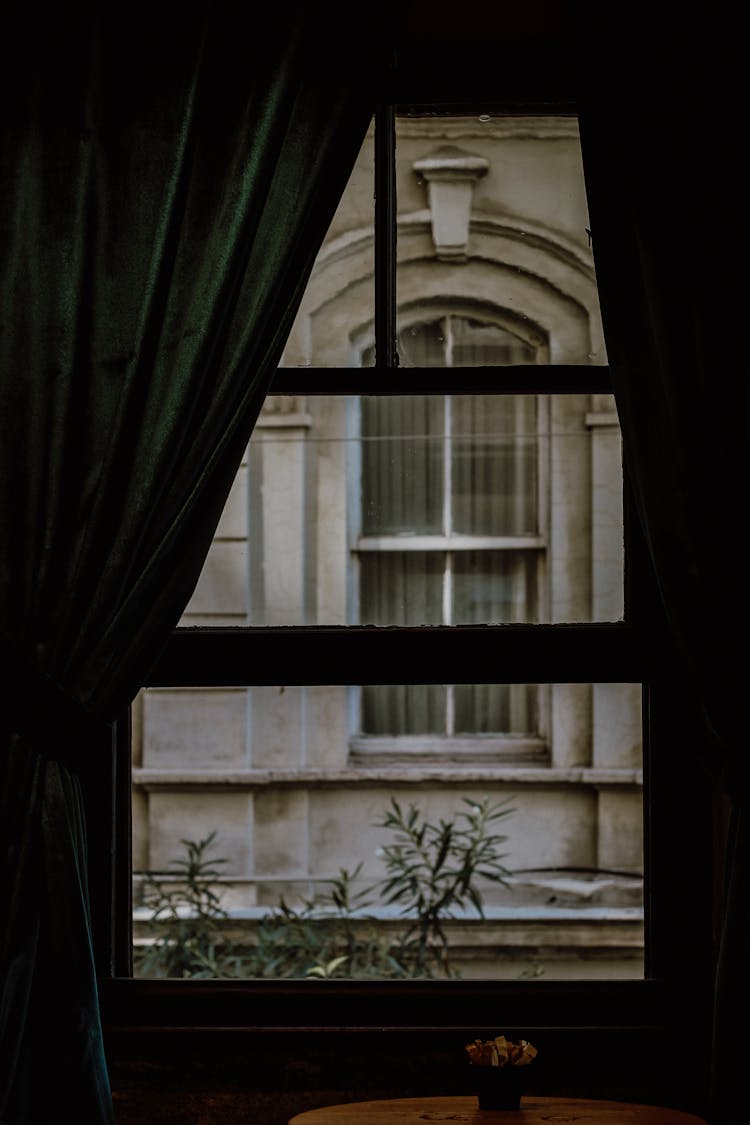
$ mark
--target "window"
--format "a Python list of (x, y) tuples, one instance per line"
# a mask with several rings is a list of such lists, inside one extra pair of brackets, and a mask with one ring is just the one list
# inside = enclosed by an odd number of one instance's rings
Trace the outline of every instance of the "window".
[[(361, 406), (362, 463), (360, 536), (356, 547), (359, 566), (359, 615), (361, 623), (412, 625), (503, 623), (536, 620), (543, 540), (539, 528), (538, 404), (534, 395), (489, 396), (437, 395), (363, 399)], [(403, 687), (365, 687), (362, 699), (362, 732), (377, 735), (453, 735), (536, 731), (535, 692), (528, 685), (440, 685)], [(531, 344), (495, 323), (448, 312), (436, 320), (415, 320), (400, 328), (397, 347), (404, 367), (445, 367), (535, 363), (538, 352)]]
[[(292, 713), (346, 715), (344, 771), (356, 772), (360, 795), (368, 766), (402, 767), (404, 753), (422, 749), (445, 794), (455, 782), (435, 764), (436, 740), (452, 740), (459, 770), (493, 754), (494, 783), (505, 766), (547, 770), (545, 798), (535, 805), (536, 823), (545, 823), (546, 793), (575, 783), (585, 795), (578, 807), (609, 809), (611, 857), (620, 838), (629, 837), (640, 792), (631, 736), (648, 670), (637, 635), (637, 603), (623, 616), (621, 495), (610, 484), (620, 445), (598, 327), (591, 333), (592, 276), (584, 277), (585, 248), (550, 238), (541, 221), (514, 217), (512, 196), (502, 217), (490, 209), (475, 221), (469, 199), (468, 230), (481, 252), (437, 225), (445, 200), (425, 205), (427, 178), (400, 219), (385, 184), (392, 175), (392, 119), (386, 110), (379, 120), (375, 307), (351, 319), (351, 309), (372, 294), (372, 246), (355, 230), (335, 230), (321, 272), (312, 278), (313, 311), (295, 331), (249, 452), (250, 539), (237, 532), (229, 508), (209, 569), (223, 594), (230, 594), (230, 557), (249, 562), (251, 594), (216, 606), (197, 595), (184, 624), (204, 628), (179, 630), (153, 674), (153, 712), (179, 706), (180, 691), (214, 692), (215, 714), (274, 728), (263, 762), (223, 762), (222, 779), (193, 776), (192, 788), (230, 789), (234, 805), (223, 821), (248, 824), (246, 793), (259, 791), (261, 772), (283, 774), (284, 800), (296, 809), (294, 779), (313, 759), (293, 760), (280, 732)], [(452, 990), (451, 1017), (465, 1026), (503, 999), (518, 1022), (563, 1020), (552, 975), (527, 986), (539, 990), (520, 1009), (501, 991)], [(553, 724), (572, 714), (611, 734), (625, 714), (617, 766), (577, 758), (575, 731), (555, 759)], [(397, 1013), (385, 981), (367, 1018), (387, 1023), (442, 1019), (424, 987), (408, 1016)], [(166, 796), (178, 786), (173, 766), (137, 763), (138, 795)], [(563, 493), (601, 504), (602, 519), (584, 530), (574, 504), (554, 507)], [(263, 497), (281, 488), (298, 492), (300, 504), (271, 508), (280, 518), (259, 522)], [(258, 826), (277, 823), (282, 800), (267, 787), (255, 806)], [(409, 113), (398, 126), (405, 139), (429, 147), (425, 118)], [(600, 565), (582, 581), (573, 561), (585, 534)], [(654, 729), (665, 722), (664, 696), (649, 686), (646, 713)], [(644, 993), (634, 995), (619, 1012), (623, 1022), (642, 1020)], [(529, 121), (501, 119), (513, 145), (529, 134)], [(656, 936), (647, 971), (667, 963), (665, 938)], [(554, 281), (545, 286), (532, 268), (532, 254), (542, 255)], [(606, 1000), (585, 991), (593, 1024), (602, 1019)], [(584, 839), (577, 812), (562, 825), (559, 834)], [(167, 826), (167, 801), (154, 801), (153, 821)], [(475, 201), (490, 181), (487, 175), (472, 181)], [(293, 809), (296, 839), (310, 827)], [(272, 700), (278, 709), (264, 721), (260, 700)], [(427, 286), (420, 284), (421, 261), (431, 263)], [(309, 1001), (302, 985), (295, 998), (301, 1012)], [(572, 126), (545, 124), (560, 139)], [(494, 278), (491, 299), (476, 280)], [(472, 773), (475, 790), (486, 785), (486, 773)], [(348, 815), (356, 825), (359, 808), (353, 798)], [(516, 740), (516, 759), (507, 758), (508, 740)], [(323, 837), (337, 818), (332, 814), (320, 829)], [(458, 133), (454, 112), (444, 127)], [(282, 1005), (265, 1020), (284, 1019)], [(272, 893), (271, 872), (260, 891)], [(321, 551), (302, 551), (315, 540)]]
[[(341, 867), (358, 868), (357, 889), (372, 895), (387, 834), (375, 830), (391, 798), (416, 802), (434, 818), (459, 817), (463, 800), (513, 803), (508, 889), (483, 884), (487, 917), (463, 919), (472, 936), (456, 955), (463, 975), (599, 975), (642, 974), (640, 701), (637, 689), (625, 684), (568, 683), (565, 667), (554, 684), (494, 666), (466, 675), (468, 630), (622, 615), (621, 479), (616, 421), (604, 395), (592, 400), (590, 376), (575, 394), (547, 394), (551, 357), (596, 361), (600, 335), (580, 173), (566, 187), (577, 202), (561, 215), (554, 192), (546, 204), (544, 230), (523, 196), (521, 217), (495, 216), (508, 188), (507, 153), (533, 177), (534, 164), (564, 169), (578, 149), (575, 121), (492, 119), (466, 115), (397, 117), (397, 238), (393, 367), (376, 361), (382, 295), (371, 307), (372, 255), (357, 225), (370, 217), (363, 185), (372, 179), (371, 136), (317, 263), (286, 353), (287, 380), (296, 365), (297, 393), (268, 400), (185, 622), (191, 625), (348, 626), (356, 649), (348, 681), (251, 684), (247, 680), (152, 689), (141, 704), (142, 756), (135, 773), (137, 870), (165, 867), (183, 840), (217, 834), (217, 852), (228, 860), (224, 888), (238, 927), (248, 932), (280, 898), (294, 907), (322, 890)], [(370, 652), (372, 626), (409, 630), (422, 649), (409, 673), (390, 676)], [(321, 395), (321, 355), (338, 361), (342, 389), (353, 391), (355, 377), (368, 379), (367, 394)], [(547, 930), (525, 949), (506, 924), (519, 910), (531, 928), (540, 909)], [(425, 648), (441, 629), (447, 652), (440, 674), (424, 671)], [(606, 582), (597, 552), (608, 536), (611, 549)], [(386, 902), (373, 905), (381, 930), (390, 926)], [(149, 948), (143, 907), (138, 907), (138, 941)], [(607, 951), (599, 937), (605, 923), (619, 935)], [(594, 508), (607, 498), (610, 526)], [(518, 386), (496, 386), (503, 374)], [(242, 524), (246, 494), (250, 528)], [(572, 919), (577, 938), (563, 931)]]

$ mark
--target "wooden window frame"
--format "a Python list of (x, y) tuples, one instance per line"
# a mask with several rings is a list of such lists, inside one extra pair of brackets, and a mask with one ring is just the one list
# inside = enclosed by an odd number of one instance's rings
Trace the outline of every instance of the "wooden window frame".
[[(632, 1045), (649, 1035), (655, 1041), (689, 1024), (708, 1027), (712, 962), (712, 907), (711, 798), (699, 769), (682, 750), (693, 735), (646, 553), (626, 480), (626, 615), (624, 623), (410, 628), (389, 627), (209, 628), (176, 630), (150, 672), (147, 686), (315, 685), (384, 682), (409, 682), (418, 667), (420, 682), (636, 682), (644, 684), (644, 765), (646, 880), (646, 975), (644, 980), (596, 981), (191, 981), (132, 979), (129, 811), (130, 774), (128, 717), (124, 717), (84, 784), (90, 824), (92, 899), (105, 1029), (218, 1028), (270, 1032), (495, 1028), (550, 1029), (561, 1036), (596, 1029), (614, 1031)], [(463, 72), (467, 103), (449, 103), (439, 56), (422, 73), (405, 52), (399, 79), (391, 75), (375, 133), (380, 177), (376, 203), (376, 367), (353, 370), (329, 369), (305, 370), (279, 369), (272, 390), (283, 394), (407, 393), (396, 367), (395, 239), (382, 233), (393, 229), (396, 202), (394, 176), (381, 173), (393, 146), (391, 103), (438, 101), (448, 111), (465, 112), (469, 100), (495, 110), (537, 113), (574, 112), (573, 99), (559, 91), (571, 79), (552, 59), (541, 69), (503, 64), (508, 96), (498, 101), (495, 56)], [(611, 393), (609, 371), (603, 367), (522, 367), (515, 368), (409, 369), (408, 393), (529, 393), (530, 375), (537, 394)], [(448, 87), (462, 80), (453, 58)], [(546, 74), (546, 89), (540, 90), (539, 74)]]

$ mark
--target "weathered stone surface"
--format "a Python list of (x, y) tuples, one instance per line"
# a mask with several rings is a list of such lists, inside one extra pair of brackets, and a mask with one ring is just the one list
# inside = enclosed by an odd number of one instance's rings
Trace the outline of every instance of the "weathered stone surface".
[(253, 838), (253, 807), (251, 795), (241, 792), (182, 792), (178, 790), (153, 793), (149, 794), (148, 847), (149, 868), (166, 871), (173, 860), (184, 856), (184, 850), (180, 842), (184, 837), (197, 841), (216, 831), (216, 840), (212, 855), (229, 860), (221, 869), (227, 875), (249, 875), (253, 868), (252, 842)]
[(157, 690), (143, 693), (143, 764), (145, 768), (189, 770), (225, 769), (230, 765), (240, 768), (248, 764), (247, 730), (248, 693), (243, 690), (216, 690), (205, 689), (196, 691), (175, 690)]
[(303, 790), (280, 790), (271, 789), (254, 797), (254, 836), (255, 874), (261, 879), (275, 878), (292, 879), (304, 878), (308, 873), (309, 854), (308, 849), (308, 811), (309, 795)]
[(192, 597), (185, 611), (186, 616), (209, 615), (215, 618), (221, 616), (244, 618), (247, 611), (247, 544), (243, 541), (217, 540), (213, 542), (206, 559), (202, 573)]
[(638, 872), (643, 870), (643, 823), (642, 792), (637, 789), (627, 790), (606, 787), (601, 789), (598, 800), (598, 835), (597, 858), (598, 866), (602, 868)]
[(605, 768), (642, 768), (642, 721), (641, 704), (642, 686), (638, 684), (596, 684), (593, 688), (593, 765)]

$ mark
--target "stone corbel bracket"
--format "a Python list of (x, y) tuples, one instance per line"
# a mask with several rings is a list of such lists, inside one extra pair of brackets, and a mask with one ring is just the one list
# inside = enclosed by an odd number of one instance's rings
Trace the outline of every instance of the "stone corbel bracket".
[(467, 153), (453, 146), (445, 146), (413, 163), (414, 171), (427, 182), (433, 242), (438, 259), (456, 262), (466, 261), (470, 217), (474, 187), (478, 179), (485, 175), (489, 168), (489, 161), (483, 157)]

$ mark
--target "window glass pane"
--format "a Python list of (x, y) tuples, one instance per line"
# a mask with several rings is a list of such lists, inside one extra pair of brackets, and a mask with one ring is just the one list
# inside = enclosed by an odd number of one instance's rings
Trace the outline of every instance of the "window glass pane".
[(538, 729), (536, 715), (536, 691), (533, 685), (454, 685), (452, 689), (454, 696), (455, 734), (533, 733)]
[(367, 685), (362, 688), (362, 731), (367, 734), (396, 736), (434, 734), (443, 736), (446, 732), (446, 688), (442, 685), (397, 685), (389, 686)]
[(453, 531), (475, 535), (521, 535), (537, 533), (538, 441), (535, 395), (498, 396), (478, 395), (474, 396), (453, 396), (450, 401), (452, 468), (452, 502), (451, 523)]
[[(396, 116), (397, 266), (398, 345), (400, 365), (474, 366), (536, 363), (597, 364), (606, 363), (592, 253), (587, 232), (589, 224), (577, 119), (569, 116), (512, 116), (477, 112), (463, 115), (401, 114)], [(433, 340), (439, 324), (441, 340)], [(428, 331), (431, 347), (423, 347)]]
[(622, 443), (613, 400), (607, 395), (435, 396), (297, 397), (271, 396), (261, 415), (182, 624), (189, 625), (405, 623), (408, 603), (410, 624), (437, 623), (615, 621), (623, 617)]
[(445, 567), (445, 556), (439, 552), (404, 552), (384, 551), (362, 553), (360, 565), (360, 623), (382, 625), (434, 625), (443, 623), (443, 591)]
[(444, 318), (439, 320), (418, 322), (402, 329), (398, 335), (398, 348), (401, 365), (408, 367), (446, 367), (445, 357), (446, 343), (446, 327)]
[[(396, 158), (398, 229), (397, 299), (400, 361), (402, 366), (448, 366), (535, 363), (606, 363), (591, 249), (577, 121), (569, 116), (514, 117), (475, 113), (463, 116), (398, 116)], [(374, 131), (371, 127), (320, 251), (282, 359), (282, 367), (342, 367), (374, 364)]]
[[(407, 368), (416, 367), (447, 367), (528, 364), (537, 363), (539, 355), (539, 339), (531, 343), (490, 321), (447, 314), (437, 319), (428, 319), (429, 313), (402, 314), (402, 321), (409, 319), (409, 324), (402, 323), (398, 335), (399, 366)], [(374, 346), (362, 351), (362, 366), (372, 366), (374, 362)]]
[[(368, 717), (368, 692), (357, 686), (155, 689), (141, 693), (134, 710), (133, 803), (134, 929), (137, 972), (149, 976), (316, 976), (311, 970), (341, 955), (334, 976), (369, 978), (412, 973), (414, 963), (400, 960), (399, 940), (418, 910), (403, 917), (383, 888), (389, 873), (385, 849), (397, 842), (394, 828), (385, 824), (394, 798), (405, 813), (414, 804), (418, 825), (429, 824), (426, 849), (433, 855), (441, 821), (470, 831), (467, 815), (484, 802), (511, 810), (495, 823), (497, 856), (507, 872), (504, 885), (474, 873), (473, 881), (484, 900), (484, 920), (470, 902), (453, 903), (454, 919), (443, 918), (451, 971), (463, 977), (618, 978), (643, 976), (641, 707), (639, 684), (562, 684), (383, 687), (375, 721)], [(363, 943), (354, 950), (340, 949), (341, 928), (322, 934), (332, 881), (343, 868), (351, 873), (351, 894), (362, 894), (350, 923)], [(186, 859), (186, 841), (192, 841), (204, 869), (190, 887), (174, 861)], [(456, 733), (444, 734), (436, 718), (448, 712), (451, 689)], [(445, 979), (445, 967), (436, 961), (417, 967), (417, 974)], [(503, 709), (516, 733), (497, 733), (497, 716)], [(405, 713), (418, 734), (393, 735)], [(306, 932), (299, 958), (287, 959), (286, 952)], [(292, 914), (280, 920), (282, 898)]]
[(501, 551), (476, 551), (454, 552), (451, 562), (453, 601), (452, 624), (483, 624), (533, 623), (536, 619), (539, 559), (536, 552), (519, 550)]
[(344, 192), (318, 255), (280, 363), (281, 367), (347, 367), (373, 364), (375, 351), (370, 351), (363, 361), (363, 354), (374, 335), (374, 126), (371, 125)]
[(451, 334), (451, 366), (477, 366), (494, 365), (498, 366), (531, 363), (536, 362), (536, 348), (507, 330), (496, 325), (471, 318), (454, 316), (449, 319)]
[[(534, 552), (457, 552), (451, 557), (440, 552), (365, 552), (361, 558), (360, 583), (361, 623), (411, 625), (498, 623), (534, 620), (533, 604), (536, 594), (536, 560)], [(535, 729), (535, 690), (527, 685), (499, 686), (409, 686), (390, 687), (370, 686), (362, 688), (362, 730), (369, 734), (407, 735), (469, 733), (530, 732)]]
[(366, 534), (442, 532), (444, 513), (444, 405), (442, 397), (412, 396), (368, 397), (362, 399), (362, 496), (362, 531)]

